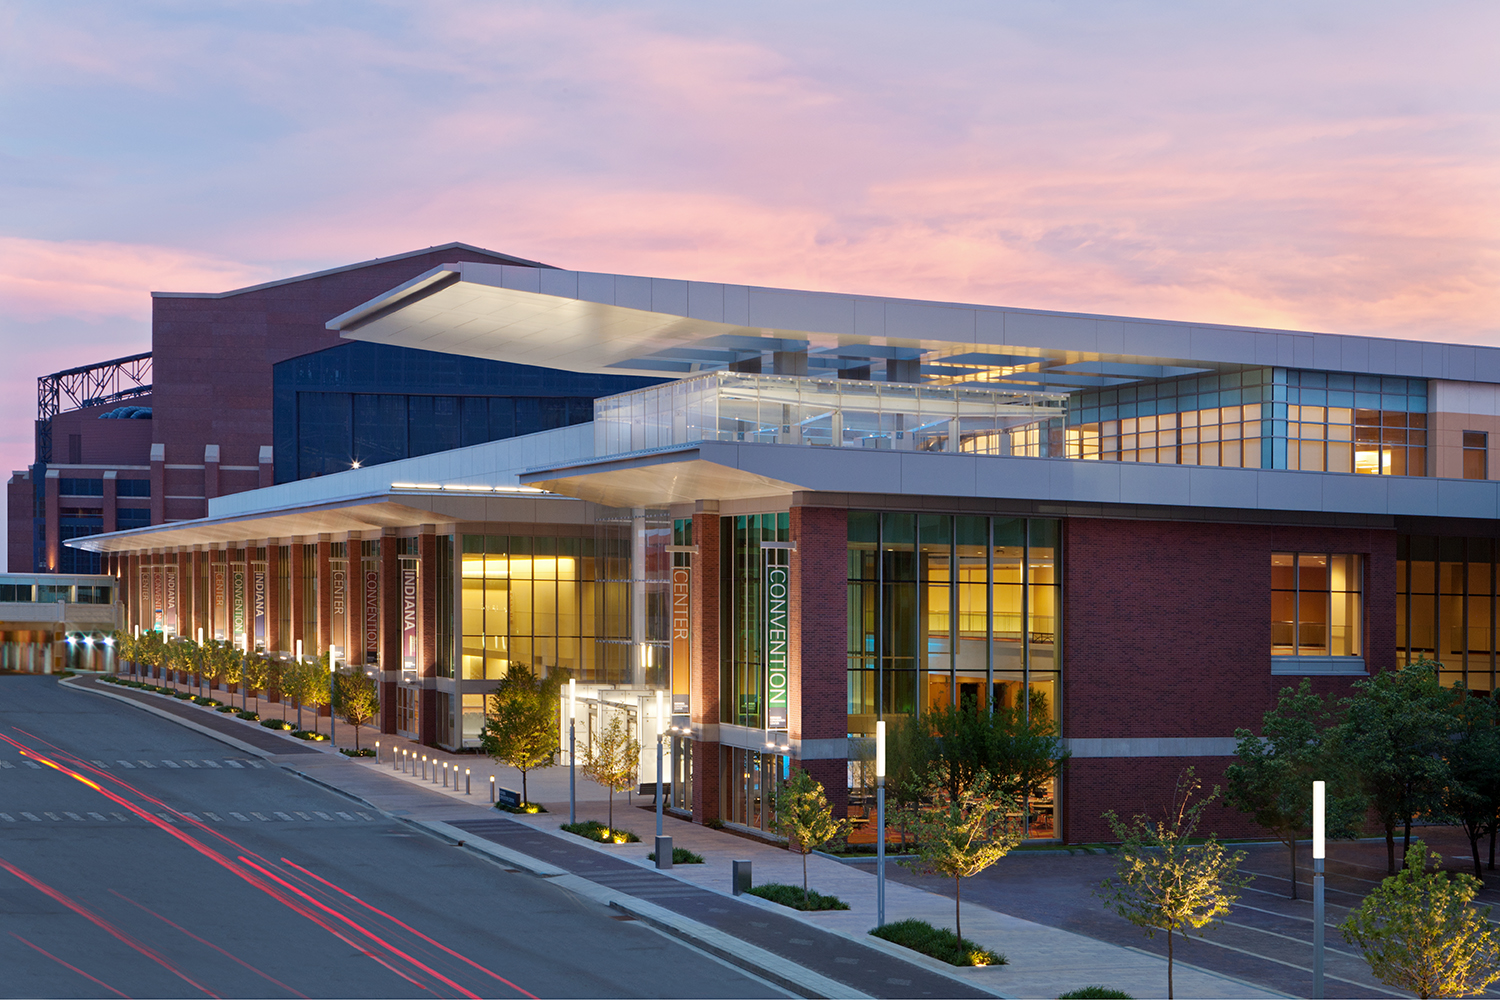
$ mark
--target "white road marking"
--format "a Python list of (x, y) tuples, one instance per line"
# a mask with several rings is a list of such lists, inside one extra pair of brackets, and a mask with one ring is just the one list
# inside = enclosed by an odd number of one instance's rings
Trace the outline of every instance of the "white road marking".
[(100, 813), (91, 811), (88, 814), (90, 818), (100, 821), (107, 821), (105, 816)]
[(242, 822), (247, 822), (248, 820), (245, 815), (237, 812), (230, 812), (229, 815), (235, 819)]
[(243, 769), (243, 764), (236, 760), (226, 760), (225, 762), (229, 767)]
[(2, 819), (6, 822), (12, 823), (17, 821), (12, 816), (7, 813), (0, 812), (0, 819)]
[(31, 768), (34, 769), (41, 769), (41, 765), (35, 762), (30, 760), (23, 761)]
[(197, 769), (201, 766), (197, 761), (191, 760), (184, 760), (183, 763), (188, 767), (193, 769)]
[(172, 760), (163, 760), (162, 763), (165, 767), (176, 769), (180, 769), (181, 765), (177, 762)]
[(314, 814), (321, 819), (330, 821), (334, 818), (325, 812), (318, 811)]
[(116, 819), (122, 821), (128, 821), (126, 816), (124, 814), (117, 812), (112, 812), (110, 815)]
[(220, 763), (214, 760), (204, 760), (202, 763), (208, 767), (217, 769), (221, 767)]
[(346, 812), (337, 812), (336, 815), (340, 818), (347, 821), (353, 821), (354, 817)]
[(143, 760), (139, 760), (137, 763), (144, 768), (153, 769), (157, 766), (149, 761)]
[(10, 769), (14, 769), (14, 764), (7, 760), (0, 760), (0, 768)]
[(292, 821), (292, 817), (285, 812), (277, 811), (273, 813), (277, 818), (283, 821)]
[(129, 761), (123, 760), (117, 760), (116, 764), (117, 763), (123, 767), (129, 769), (134, 769), (135, 765)]
[(63, 812), (67, 817), (76, 821), (83, 821), (83, 817), (74, 812), (68, 811)]
[(57, 813), (44, 811), (43, 815), (44, 815), (49, 819), (55, 821), (60, 821), (61, 817)]
[(40, 822), (40, 818), (29, 812), (22, 812), (21, 816), (30, 821)]
[(108, 765), (102, 760), (91, 760), (90, 762), (98, 767), (102, 769), (108, 769)]
[(250, 816), (251, 815), (260, 821), (270, 821), (268, 817), (258, 812), (251, 812)]
[(212, 812), (205, 811), (204, 815), (214, 822), (222, 822), (222, 818), (218, 815)]

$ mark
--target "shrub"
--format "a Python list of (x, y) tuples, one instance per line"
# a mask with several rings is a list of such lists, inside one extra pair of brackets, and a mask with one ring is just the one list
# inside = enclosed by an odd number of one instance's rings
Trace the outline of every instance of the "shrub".
[(1092, 985), (1061, 994), (1057, 1000), (1135, 1000), (1129, 993), (1099, 985)]
[(221, 703), (214, 699), (209, 697), (198, 696), (194, 696), (190, 699), (196, 704), (204, 706), (219, 706)]
[(722, 830), (725, 828), (725, 824), (723, 820), (716, 817), (705, 820), (703, 825), (708, 828), (716, 830)]
[(564, 831), (601, 843), (632, 843), (639, 842), (640, 838), (630, 831), (609, 828), (595, 820), (590, 820), (561, 825)]
[(339, 752), (349, 757), (375, 757), (375, 751), (369, 748), (359, 749), (339, 748)]
[(295, 737), (307, 741), (326, 741), (328, 737), (325, 735), (317, 732), (302, 730), (296, 730), (291, 734)]
[(549, 812), (543, 806), (538, 803), (526, 802), (519, 807), (510, 806), (502, 802), (495, 802), (496, 809), (514, 814), (535, 814)]
[(238, 710), (233, 705), (221, 705), (216, 706), (215, 710), (220, 713), (237, 713)]
[(822, 894), (814, 890), (805, 890), (803, 886), (775, 883), (767, 883), (748, 889), (751, 894), (791, 908), (808, 911), (847, 910), (850, 906), (834, 896)]
[(289, 731), (295, 728), (292, 724), (280, 719), (269, 719), (260, 721), (260, 725), (269, 729), (281, 731)]
[(164, 693), (170, 693), (174, 697), (180, 700), (198, 700), (189, 692), (177, 692), (170, 688), (159, 689)]
[[(703, 857), (685, 848), (679, 847), (673, 847), (673, 865), (680, 864), (700, 864), (704, 863)], [(647, 860), (653, 861), (657, 859), (654, 851), (647, 854)]]
[(956, 966), (983, 966), (1009, 964), (1004, 954), (988, 951), (969, 939), (960, 940), (955, 933), (944, 928), (937, 928), (922, 920), (908, 919), (870, 930), (870, 934)]
[(241, 711), (237, 713), (237, 717), (249, 721), (258, 721), (259, 717), (258, 713), (254, 711)]

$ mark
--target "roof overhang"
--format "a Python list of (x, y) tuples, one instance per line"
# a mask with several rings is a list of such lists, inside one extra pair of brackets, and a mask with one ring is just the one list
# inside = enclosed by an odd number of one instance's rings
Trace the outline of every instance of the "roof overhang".
[(327, 322), (345, 338), (582, 372), (647, 374), (674, 378), (717, 369), (770, 352), (806, 352), (809, 373), (858, 368), (873, 362), (918, 361), (923, 379), (973, 380), (1074, 390), (1101, 388), (1204, 371), (1276, 366), (1500, 383), (1500, 349), (1496, 348), (907, 299), (465, 262), (441, 265)]

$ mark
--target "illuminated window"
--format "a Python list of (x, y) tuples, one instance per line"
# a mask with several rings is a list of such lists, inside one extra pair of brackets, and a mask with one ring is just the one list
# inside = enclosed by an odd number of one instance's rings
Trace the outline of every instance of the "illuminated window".
[(1483, 480), (1487, 479), (1487, 432), (1463, 431), (1463, 478), (1468, 479)]
[(1358, 657), (1362, 655), (1362, 559), (1359, 555), (1312, 553), (1273, 553), (1271, 558), (1272, 578), (1272, 656)]

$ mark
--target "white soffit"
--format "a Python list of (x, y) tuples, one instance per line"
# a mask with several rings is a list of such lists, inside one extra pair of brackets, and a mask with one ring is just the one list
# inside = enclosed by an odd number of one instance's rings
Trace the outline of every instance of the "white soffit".
[(635, 373), (678, 376), (703, 369), (689, 362), (743, 350), (809, 350), (815, 363), (843, 356), (838, 349), (865, 345), (875, 350), (843, 354), (897, 357), (913, 350), (922, 356), (923, 369), (967, 357), (993, 359), (980, 364), (1024, 367), (1033, 360), (1058, 384), (1099, 386), (1207, 369), (1276, 366), (1500, 383), (1500, 348), (1055, 312), (466, 262), (438, 267), (327, 322), (327, 327), (350, 339), (591, 373)]

